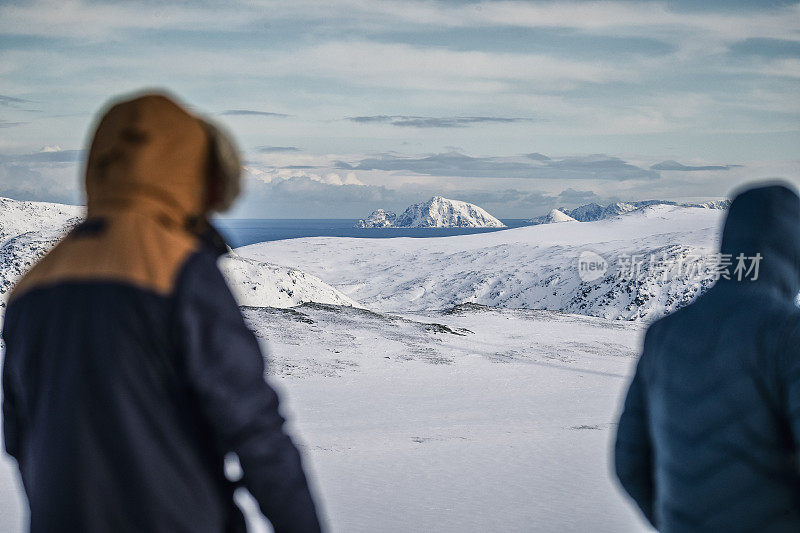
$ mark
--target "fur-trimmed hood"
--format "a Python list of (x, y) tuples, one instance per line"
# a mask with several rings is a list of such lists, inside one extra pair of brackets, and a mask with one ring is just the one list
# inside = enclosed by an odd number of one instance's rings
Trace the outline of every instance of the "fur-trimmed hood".
[(94, 135), (86, 165), (85, 180), (88, 217), (112, 214), (119, 209), (132, 208), (157, 212), (161, 217), (182, 223), (193, 217), (201, 217), (212, 211), (225, 211), (239, 194), (241, 165), (234, 143), (218, 126), (191, 113), (165, 94), (149, 93), (116, 103), (102, 116)]

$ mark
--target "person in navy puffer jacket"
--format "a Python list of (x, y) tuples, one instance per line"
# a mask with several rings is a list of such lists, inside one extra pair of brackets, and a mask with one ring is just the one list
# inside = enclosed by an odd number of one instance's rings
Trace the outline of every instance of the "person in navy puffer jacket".
[[(662, 531), (760, 531), (765, 532), (800, 531), (800, 472), (797, 455), (800, 438), (800, 311), (794, 302), (800, 288), (800, 200), (794, 191), (784, 185), (770, 185), (744, 191), (733, 200), (723, 231), (721, 253), (731, 257), (730, 279), (721, 278), (711, 289), (692, 304), (651, 324), (646, 334), (642, 354), (628, 392), (618, 426), (615, 449), (615, 468), (618, 479), (652, 525)], [(746, 259), (746, 269), (737, 269), (740, 257)]]

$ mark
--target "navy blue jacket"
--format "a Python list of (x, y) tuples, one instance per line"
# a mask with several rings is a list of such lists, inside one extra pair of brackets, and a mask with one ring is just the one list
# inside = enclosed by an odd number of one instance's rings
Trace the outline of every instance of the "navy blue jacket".
[(721, 252), (732, 255), (735, 269), (739, 253), (749, 258), (761, 254), (757, 280), (752, 275), (721, 280), (692, 304), (652, 324), (646, 334), (643, 349), (619, 422), (615, 451), (616, 473), (621, 483), (650, 522), (661, 531), (707, 531), (800, 531), (800, 472), (797, 455), (800, 438), (800, 312), (793, 302), (800, 288), (800, 201), (795, 193), (783, 186), (767, 186), (744, 192), (733, 201), (724, 227)]
[[(236, 452), (244, 473), (243, 481), (277, 531), (318, 531), (319, 526), (297, 450), (282, 429), (284, 421), (278, 410), (278, 397), (265, 381), (262, 355), (215, 263), (219, 250), (203, 244), (182, 266), (172, 295), (165, 296), (120, 283), (96, 281), (64, 282), (30, 290), (8, 305), (3, 334), (7, 346), (3, 371), (5, 444), (8, 452), (17, 459), (30, 505), (31, 531), (114, 531), (215, 532), (244, 530), (244, 522), (232, 499), (235, 486), (222, 474), (225, 453)], [(68, 239), (83, 238), (80, 226)]]

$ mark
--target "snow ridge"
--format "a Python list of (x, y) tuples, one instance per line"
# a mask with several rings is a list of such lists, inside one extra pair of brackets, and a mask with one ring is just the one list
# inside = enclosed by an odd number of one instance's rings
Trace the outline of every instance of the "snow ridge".
[(727, 210), (731, 204), (729, 199), (723, 200), (714, 200), (698, 203), (680, 203), (671, 201), (651, 200), (632, 202), (617, 202), (605, 206), (595, 203), (585, 204), (571, 210), (563, 208), (551, 210), (550, 214), (527, 220), (530, 225), (545, 224), (565, 221), (560, 219), (552, 220), (550, 216), (555, 211), (578, 221), (587, 222), (606, 219), (636, 211), (650, 206), (661, 205), (710, 209), (719, 210)]

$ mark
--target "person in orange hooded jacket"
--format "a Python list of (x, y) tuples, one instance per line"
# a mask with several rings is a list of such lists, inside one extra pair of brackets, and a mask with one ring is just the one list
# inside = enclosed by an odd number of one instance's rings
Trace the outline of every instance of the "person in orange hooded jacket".
[(226, 454), (236, 453), (243, 469), (242, 481), (277, 531), (315, 532), (321, 529), (298, 451), (283, 428), (278, 397), (264, 379), (264, 361), (253, 333), (249, 330), (215, 262), (228, 248), (208, 221), (208, 214), (228, 209), (239, 192), (240, 161), (232, 141), (213, 124), (189, 112), (164, 94), (145, 94), (113, 105), (99, 121), (85, 168), (87, 219), (75, 228), (18, 283), (9, 299), (3, 330), (6, 352), (3, 368), (3, 428), (6, 451), (17, 459), (30, 508), (30, 529), (34, 532), (72, 531), (91, 532), (161, 531), (214, 532), (245, 530), (244, 518), (232, 499), (236, 485), (223, 474)]

